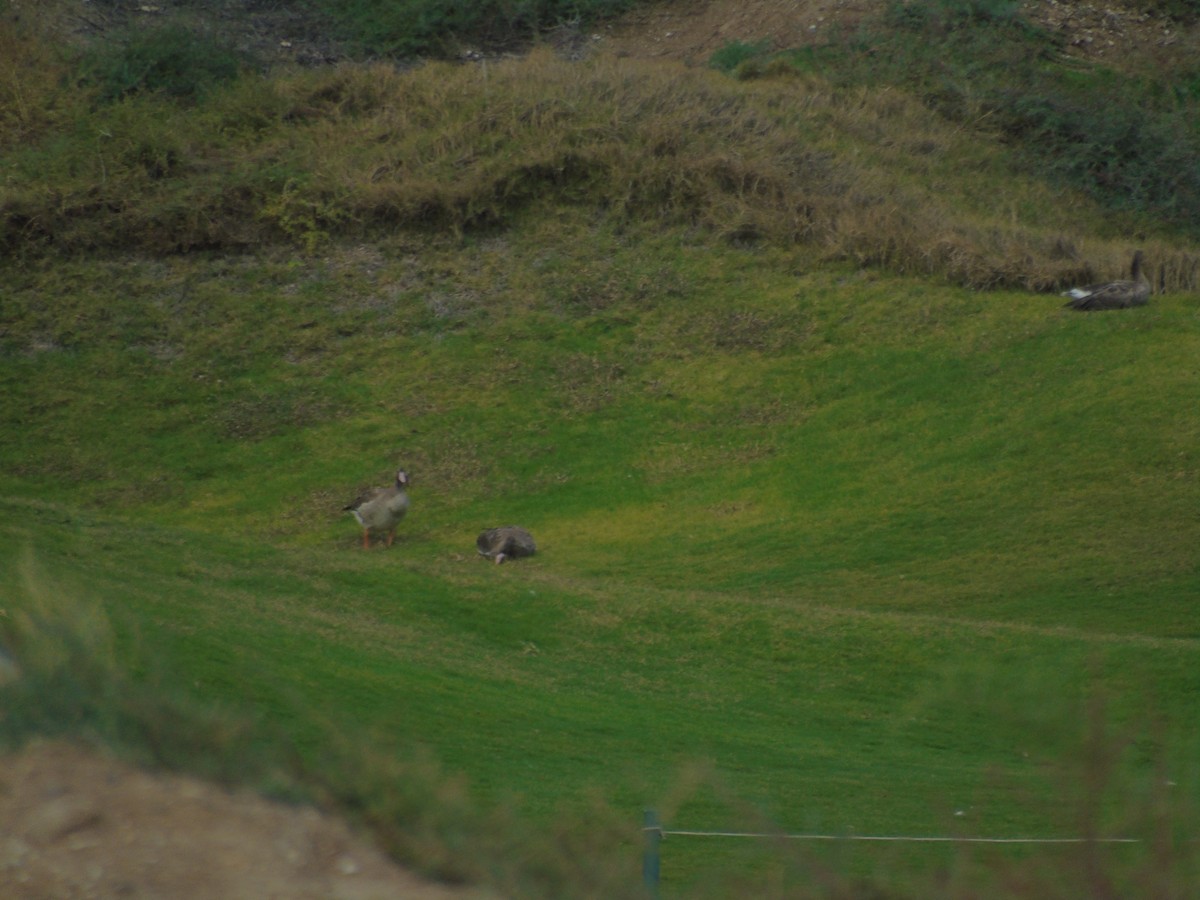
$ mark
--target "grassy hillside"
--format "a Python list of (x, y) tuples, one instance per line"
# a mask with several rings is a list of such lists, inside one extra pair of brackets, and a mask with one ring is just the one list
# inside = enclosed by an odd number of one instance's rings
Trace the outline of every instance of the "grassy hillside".
[[(47, 730), (89, 735), (144, 757), (335, 804), (367, 823), (395, 853), (447, 877), (486, 881), (519, 896), (637, 896), (641, 809), (652, 805), (678, 827), (825, 833), (1139, 836), (1146, 844), (970, 852), (933, 847), (773, 846), (668, 839), (663, 851), (666, 895), (870, 896), (1023, 896), (1185, 895), (1194, 890), (1200, 624), (1196, 374), (1200, 337), (1193, 243), (1019, 172), (1005, 145), (947, 123), (899, 91), (837, 87), (813, 74), (749, 80), (606, 58), (574, 65), (541, 54), (483, 68), (345, 69), (239, 81), (185, 104), (154, 96), (17, 110), (29, 141), (6, 146), (0, 331), (0, 635), (24, 674), (1, 688), (5, 741)], [(1067, 311), (1049, 289), (1076, 278), (1117, 275), (1140, 245), (1172, 289), (1141, 310), (1087, 316)], [(413, 474), (412, 509), (394, 549), (363, 552), (343, 504), (401, 464)], [(473, 553), (480, 529), (514, 521), (533, 530), (541, 552), (529, 561), (491, 567)]]
[[(594, 790), (635, 828), (642, 804), (662, 804), (688, 827), (745, 827), (748, 805), (779, 828), (869, 832), (1074, 833), (1080, 826), (1069, 798), (1080, 777), (1049, 773), (1083, 759), (1087, 704), (1098, 698), (1123, 757), (1104, 831), (1142, 828), (1129, 798), (1162, 764), (1193, 799), (1194, 766), (1174, 757), (1192, 745), (1196, 685), (1194, 405), (1187, 401), (1197, 340), (1195, 298), (1170, 297), (1129, 315), (1082, 317), (1039, 295), (988, 293), (807, 262), (788, 251), (748, 251), (647, 233), (617, 236), (565, 217), (481, 241), (349, 247), (309, 261), (261, 256), (205, 261), (59, 264), (54, 273), (104, 310), (70, 348), (32, 344), (5, 357), (6, 609), (21, 610), (32, 592), (17, 579), (19, 555), (31, 551), (44, 583), (100, 609), (116, 631), (116, 653), (201, 700), (247, 710), (277, 729), (311, 769), (330, 751), (331, 734), (365, 734), (379, 747), (426, 745), (489, 804), (513, 794), (537, 822)], [(341, 504), (400, 462), (414, 473), (414, 511), (393, 551), (362, 553)], [(509, 520), (531, 527), (543, 550), (534, 560), (497, 569), (472, 556), (476, 531)], [(670, 846), (670, 876), (713, 878), (710, 852)], [(33, 281), (16, 294), (32, 303), (49, 273), (24, 270)], [(732, 847), (717, 853), (718, 870), (742, 868)], [(707, 767), (697, 788), (683, 774), (697, 760)], [(472, 285), (508, 281), (490, 297)]]

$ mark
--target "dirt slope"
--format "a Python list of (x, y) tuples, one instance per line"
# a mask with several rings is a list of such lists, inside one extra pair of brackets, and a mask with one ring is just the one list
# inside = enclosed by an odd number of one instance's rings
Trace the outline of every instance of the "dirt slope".
[(38, 743), (0, 760), (0, 896), (8, 900), (71, 900), (75, 898), (154, 898), (164, 900), (285, 900), (483, 900), (486, 894), (433, 884), (402, 869), (339, 821), (313, 810), (271, 802), (247, 792), (233, 793), (195, 778), (143, 772), (94, 752), (62, 743)]

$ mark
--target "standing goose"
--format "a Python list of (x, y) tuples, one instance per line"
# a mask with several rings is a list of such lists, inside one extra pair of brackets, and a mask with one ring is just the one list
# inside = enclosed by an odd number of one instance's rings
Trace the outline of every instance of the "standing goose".
[(1072, 298), (1065, 306), (1077, 310), (1086, 311), (1120, 309), (1144, 305), (1148, 302), (1151, 286), (1142, 269), (1142, 250), (1134, 252), (1131, 271), (1132, 280), (1108, 282), (1080, 288), (1075, 288), (1061, 295)]
[(361, 495), (343, 509), (351, 512), (363, 529), (363, 548), (369, 549), (371, 532), (387, 532), (386, 546), (392, 547), (396, 527), (406, 514), (409, 503), (407, 492), (408, 477), (405, 471), (401, 470), (397, 472), (394, 484), (388, 487), (371, 489)]

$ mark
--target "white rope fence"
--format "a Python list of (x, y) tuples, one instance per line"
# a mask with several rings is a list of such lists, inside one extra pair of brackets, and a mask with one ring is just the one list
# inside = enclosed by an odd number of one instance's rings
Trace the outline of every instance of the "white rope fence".
[(661, 837), (672, 836), (775, 839), (815, 841), (857, 841), (880, 842), (1019, 844), (1073, 844), (1096, 843), (1141, 843), (1139, 838), (1035, 838), (1029, 837), (1001, 838), (945, 836), (894, 836), (846, 834), (839, 835), (738, 832), (692, 831), (645, 827), (644, 832), (657, 831)]
[(809, 833), (796, 834), (765, 832), (707, 831), (663, 828), (655, 810), (645, 810), (643, 831), (644, 837), (643, 879), (652, 896), (657, 896), (660, 873), (659, 843), (668, 836), (693, 837), (811, 841), (844, 841), (910, 843), (998, 844), (1029, 844), (1052, 845), (1085, 844), (1142, 844), (1141, 839), (1117, 837), (994, 837), (867, 835), (849, 833), (837, 835)]

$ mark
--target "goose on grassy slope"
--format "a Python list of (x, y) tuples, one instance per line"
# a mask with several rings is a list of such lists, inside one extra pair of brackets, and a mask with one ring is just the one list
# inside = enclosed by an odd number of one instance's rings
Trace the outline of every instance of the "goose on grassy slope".
[(508, 559), (534, 555), (536, 548), (532, 535), (525, 529), (518, 526), (503, 526), (486, 530), (477, 537), (477, 549), (480, 554), (494, 560), (498, 565)]
[(386, 546), (392, 546), (397, 525), (404, 517), (408, 509), (409, 501), (407, 493), (408, 477), (405, 471), (401, 470), (396, 473), (395, 483), (388, 487), (373, 488), (364, 493), (343, 509), (350, 511), (363, 529), (363, 548), (370, 549), (370, 537), (372, 533), (386, 533)]
[(1151, 286), (1142, 269), (1142, 250), (1134, 252), (1131, 270), (1132, 280), (1115, 281), (1072, 289), (1062, 295), (1072, 299), (1065, 305), (1071, 309), (1086, 311), (1120, 309), (1143, 305), (1148, 302)]

